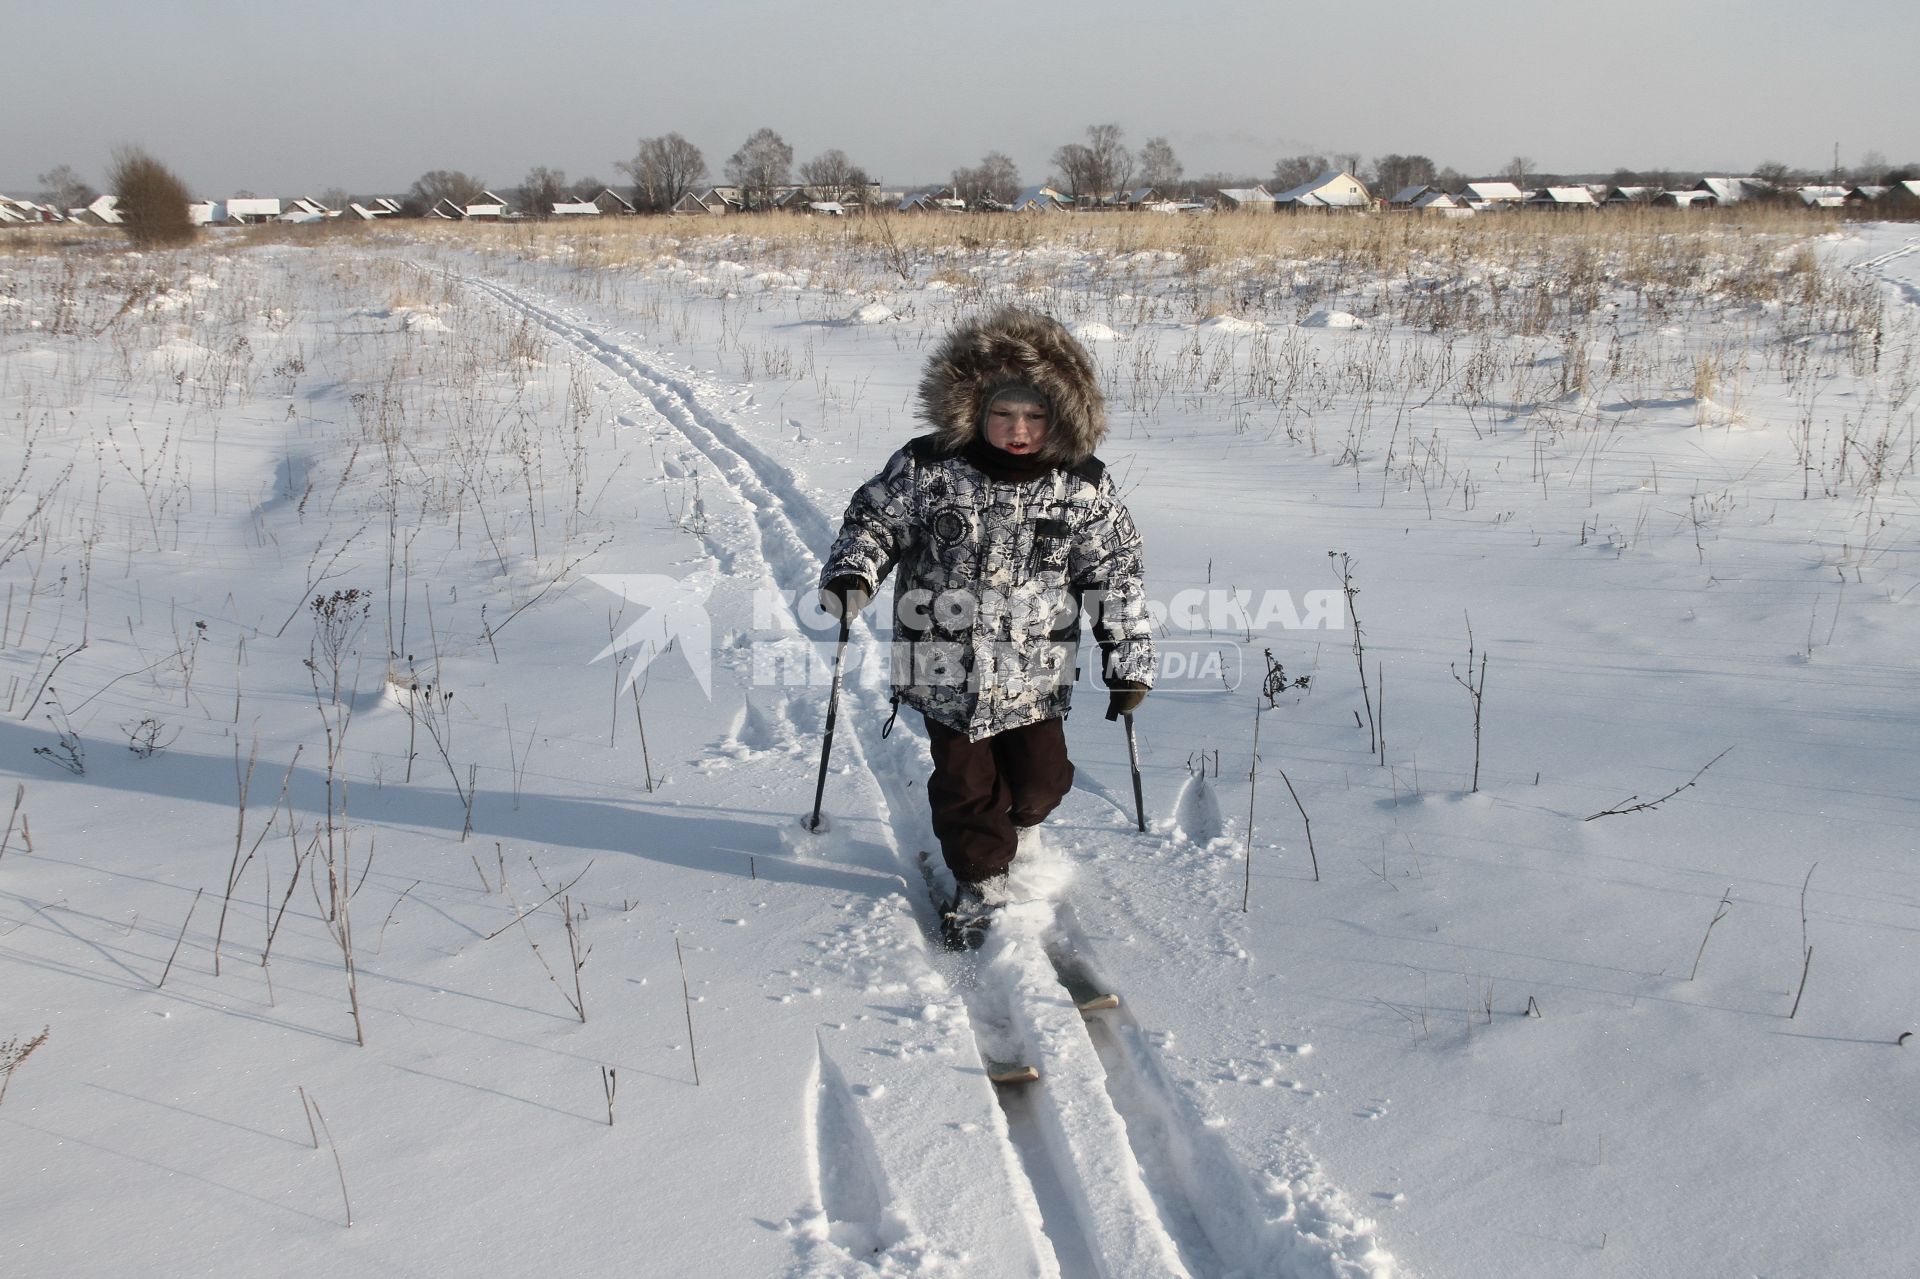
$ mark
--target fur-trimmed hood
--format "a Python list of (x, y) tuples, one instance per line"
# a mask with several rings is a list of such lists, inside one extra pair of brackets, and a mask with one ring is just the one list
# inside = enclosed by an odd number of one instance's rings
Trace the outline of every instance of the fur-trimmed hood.
[(959, 453), (980, 436), (984, 407), (991, 391), (1011, 381), (1031, 385), (1047, 397), (1052, 423), (1039, 455), (1067, 467), (1086, 461), (1107, 433), (1107, 419), (1092, 360), (1082, 345), (1058, 321), (1031, 309), (1008, 307), (958, 327), (932, 356), (919, 387), (920, 415), (933, 428), (944, 451)]

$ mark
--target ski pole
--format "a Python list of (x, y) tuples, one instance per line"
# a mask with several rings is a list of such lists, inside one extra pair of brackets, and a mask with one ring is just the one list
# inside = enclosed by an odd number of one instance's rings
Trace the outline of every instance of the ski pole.
[(840, 690), (842, 659), (849, 640), (851, 617), (843, 605), (832, 673), (829, 703), (823, 736), (823, 742), (813, 810), (807, 828), (813, 834), (820, 830), (821, 810), (831, 748), (837, 715), (837, 708)]
[[(1141, 771), (1134, 727), (1134, 718), (1132, 712), (1126, 712), (1117, 717), (1122, 720), (1127, 742), (1133, 789), (1136, 806), (1137, 829), (1142, 833), (1146, 832), (1147, 826), (1145, 821)], [(1107, 718), (1112, 719), (1116, 716), (1110, 713)]]

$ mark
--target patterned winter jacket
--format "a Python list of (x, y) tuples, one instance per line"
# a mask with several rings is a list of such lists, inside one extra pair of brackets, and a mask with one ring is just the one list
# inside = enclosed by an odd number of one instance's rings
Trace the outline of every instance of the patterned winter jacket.
[[(1077, 671), (1083, 614), (1095, 632), (1103, 679), (1152, 685), (1155, 661), (1144, 594), (1140, 536), (1104, 466), (1091, 452), (1105, 425), (1090, 359), (1058, 324), (1035, 313), (1010, 309), (963, 328), (937, 353), (921, 386), (923, 412), (938, 428), (895, 452), (880, 473), (856, 491), (821, 572), (822, 583), (853, 576), (876, 588), (894, 571), (892, 680), (899, 699), (973, 740), (1067, 713)], [(995, 479), (973, 461), (984, 403), (993, 386), (1010, 378), (1040, 387), (1048, 396), (1053, 422), (1041, 454), (1051, 465), (1032, 479)]]

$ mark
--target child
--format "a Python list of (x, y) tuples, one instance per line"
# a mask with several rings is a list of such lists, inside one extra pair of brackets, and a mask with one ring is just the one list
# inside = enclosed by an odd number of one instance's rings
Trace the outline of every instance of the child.
[(995, 906), (1007, 901), (1006, 874), (1018, 848), (1018, 830), (1041, 823), (1070, 789), (1073, 773), (1062, 729), (1074, 682), (1083, 610), (1099, 643), (1111, 717), (1134, 711), (1152, 684), (1154, 657), (1144, 599), (1140, 536), (1094, 449), (1107, 432), (1103, 402), (1088, 353), (1057, 321), (1033, 311), (1010, 307), (956, 329), (930, 360), (919, 387), (920, 415), (934, 430), (907, 443), (854, 495), (822, 571), (821, 605), (831, 616), (849, 618), (866, 604), (889, 572), (897, 569), (892, 660), (894, 697), (923, 713), (934, 767), (927, 789), (933, 826), (959, 894), (943, 925), (949, 946), (979, 946)]

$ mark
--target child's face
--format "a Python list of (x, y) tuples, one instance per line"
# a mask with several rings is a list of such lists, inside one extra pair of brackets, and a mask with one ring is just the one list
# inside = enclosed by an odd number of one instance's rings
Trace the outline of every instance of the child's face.
[(1051, 422), (1045, 405), (1014, 399), (995, 401), (988, 411), (986, 423), (987, 443), (996, 448), (1012, 454), (1031, 454), (1040, 448), (1046, 437)]

